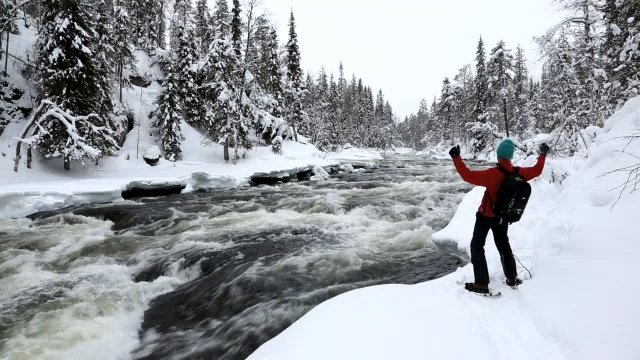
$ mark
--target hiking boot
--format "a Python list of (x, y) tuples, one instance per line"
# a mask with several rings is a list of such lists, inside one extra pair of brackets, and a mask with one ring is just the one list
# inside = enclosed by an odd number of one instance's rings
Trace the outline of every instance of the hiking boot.
[(473, 283), (465, 283), (465, 289), (471, 292), (474, 292), (482, 294), (488, 294), (489, 290), (488, 285), (481, 285)]
[(522, 280), (516, 277), (517, 278), (507, 278), (506, 280), (506, 284), (511, 287), (514, 288), (523, 283)]

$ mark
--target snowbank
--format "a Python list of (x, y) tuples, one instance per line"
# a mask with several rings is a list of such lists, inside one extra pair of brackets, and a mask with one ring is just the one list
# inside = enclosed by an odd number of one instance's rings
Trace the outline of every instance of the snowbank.
[[(246, 157), (235, 164), (224, 162), (221, 147), (202, 145), (195, 130), (183, 124), (186, 140), (183, 146), (183, 160), (173, 163), (161, 159), (157, 166), (151, 167), (144, 162), (141, 150), (136, 160), (136, 141), (130, 136), (117, 156), (105, 159), (97, 166), (77, 167), (70, 172), (64, 172), (59, 161), (42, 162), (34, 161), (32, 169), (28, 169), (22, 164), (18, 173), (12, 171), (15, 148), (10, 156), (0, 157), (0, 168), (6, 169), (0, 174), (0, 218), (19, 217), (35, 212), (85, 203), (115, 201), (122, 200), (121, 191), (136, 187), (148, 188), (175, 185), (186, 185), (187, 191), (205, 189), (229, 189), (247, 185), (251, 176), (257, 173), (269, 173), (304, 168), (317, 169), (323, 166), (334, 166), (343, 162), (370, 164), (379, 161), (381, 155), (364, 150), (352, 149), (343, 153), (323, 153), (313, 146), (292, 142), (284, 143), (281, 156), (274, 154), (269, 147), (260, 146), (249, 152)], [(12, 123), (0, 138), (0, 147), (15, 146), (10, 135), (15, 134), (17, 126)], [(140, 148), (152, 147), (148, 140)], [(320, 173), (318, 178), (326, 177), (326, 173)]]
[[(449, 276), (413, 286), (387, 285), (352, 291), (321, 304), (253, 354), (250, 359), (426, 359), (430, 358), (519, 359), (640, 359), (640, 343), (636, 340), (640, 330), (640, 285), (636, 280), (640, 275), (637, 258), (640, 251), (638, 214), (640, 210), (640, 199), (627, 188), (617, 202), (621, 189), (617, 187), (627, 180), (628, 172), (615, 172), (603, 177), (605, 173), (640, 163), (640, 141), (631, 142), (625, 137), (640, 131), (640, 97), (630, 101), (606, 123), (605, 132), (597, 137), (586, 159), (575, 158), (549, 162), (541, 178), (533, 181), (533, 195), (522, 222), (511, 226), (510, 237), (514, 252), (521, 262), (531, 270), (533, 278), (522, 272), (525, 283), (515, 292), (501, 283), (500, 261), (490, 234), (486, 247), (492, 287), (504, 294), (499, 298), (485, 298), (466, 293), (459, 284), (473, 279), (472, 267), (468, 265)], [(464, 199), (451, 223), (433, 237), (438, 241), (456, 243), (460, 249), (468, 250), (476, 210), (482, 195), (482, 189), (474, 189)], [(572, 173), (560, 186), (557, 174)], [(625, 153), (619, 152), (627, 145)]]

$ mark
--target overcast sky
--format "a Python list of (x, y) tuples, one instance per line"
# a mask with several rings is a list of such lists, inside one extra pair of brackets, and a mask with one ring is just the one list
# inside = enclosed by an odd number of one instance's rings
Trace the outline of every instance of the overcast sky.
[(316, 72), (323, 66), (330, 72), (337, 73), (339, 62), (343, 62), (347, 79), (354, 73), (374, 89), (374, 96), (380, 88), (398, 116), (402, 117), (417, 110), (421, 98), (426, 98), (430, 105), (434, 97), (439, 95), (442, 81), (445, 76), (452, 78), (464, 64), (473, 63), (478, 39), (481, 34), (485, 42), (487, 54), (500, 39), (504, 39), (508, 47), (514, 50), (519, 43), (526, 49), (530, 68), (538, 77), (540, 65), (537, 50), (531, 38), (542, 34), (560, 20), (561, 15), (549, 0), (263, 0), (263, 5), (270, 13), (278, 28), (281, 45), (287, 42), (289, 11), (293, 9), (296, 22), (303, 69)]

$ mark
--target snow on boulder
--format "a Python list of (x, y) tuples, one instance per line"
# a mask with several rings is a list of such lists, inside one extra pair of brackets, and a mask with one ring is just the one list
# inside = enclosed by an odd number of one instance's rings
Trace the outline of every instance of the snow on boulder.
[(347, 172), (345, 173), (350, 173), (354, 172), (354, 167), (350, 164), (343, 164), (341, 165), (340, 166), (340, 171)]
[(203, 172), (196, 172), (192, 174), (191, 188), (195, 191), (200, 190), (225, 190), (234, 189), (238, 187), (238, 181), (233, 176), (225, 175), (221, 175), (217, 176), (213, 175)]
[(147, 164), (153, 166), (157, 165), (161, 156), (161, 152), (160, 148), (156, 145), (153, 145), (146, 148), (143, 153), (143, 158)]
[(329, 173), (322, 167), (320, 166), (314, 166), (316, 167), (313, 169), (314, 175), (309, 179), (314, 181), (323, 180), (329, 179), (330, 177)]

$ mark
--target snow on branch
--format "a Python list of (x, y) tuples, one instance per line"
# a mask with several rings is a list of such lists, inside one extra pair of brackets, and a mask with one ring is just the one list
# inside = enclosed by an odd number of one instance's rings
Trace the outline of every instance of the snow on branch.
[[(66, 155), (73, 159), (79, 159), (86, 155), (94, 159), (103, 155), (103, 151), (95, 146), (95, 138), (100, 138), (117, 148), (119, 147), (114, 137), (114, 132), (108, 125), (102, 126), (95, 125), (91, 120), (98, 120), (100, 123), (100, 117), (96, 114), (91, 114), (84, 116), (75, 116), (64, 110), (50, 100), (43, 100), (35, 113), (40, 115), (34, 116), (32, 125), (38, 129), (33, 135), (27, 138), (14, 138), (15, 140), (35, 147), (42, 138), (46, 135), (52, 135), (42, 122), (54, 119), (60, 122), (65, 127), (68, 138), (62, 155)], [(77, 129), (80, 127), (85, 127), (89, 130), (84, 135)], [(88, 139), (90, 135), (93, 139)], [(46, 111), (42, 112), (43, 107)]]
[(626, 166), (606, 172), (597, 177), (600, 178), (616, 173), (625, 173), (627, 176), (623, 183), (609, 190), (612, 191), (619, 191), (618, 197), (612, 206), (611, 210), (612, 210), (627, 190), (631, 194), (637, 191), (640, 184), (640, 156), (635, 155), (628, 152), (626, 150), (632, 143), (640, 138), (640, 130), (639, 130), (631, 135), (613, 138), (609, 140), (623, 139), (628, 141), (622, 150), (618, 150), (619, 153), (630, 156), (639, 161), (635, 164)]

